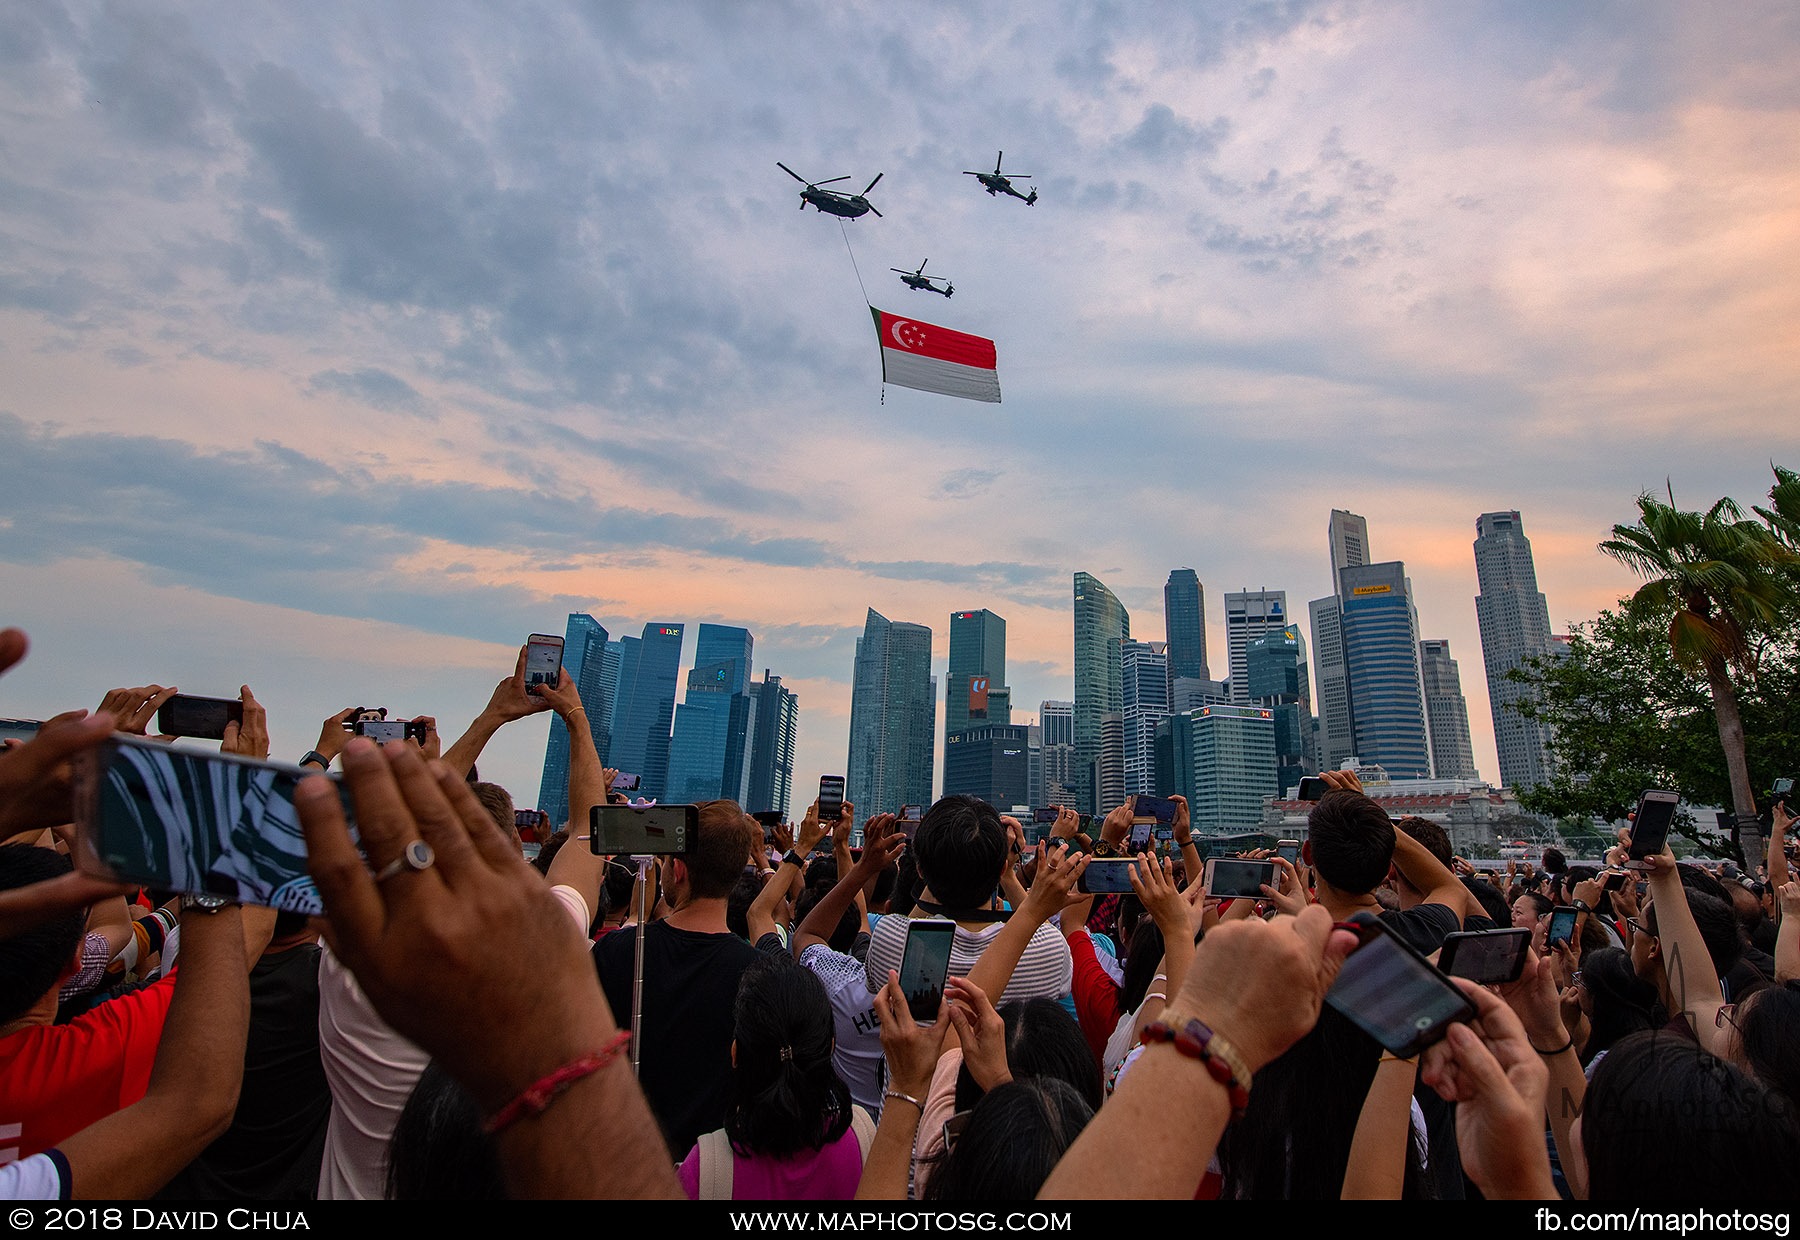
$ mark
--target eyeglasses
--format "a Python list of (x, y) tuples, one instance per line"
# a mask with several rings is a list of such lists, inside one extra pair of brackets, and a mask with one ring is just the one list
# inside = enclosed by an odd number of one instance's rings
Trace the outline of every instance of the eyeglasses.
[(1574, 987), (1583, 987), (1583, 972), (1579, 969), (1572, 972), (1570, 976), (1570, 984)]
[(1735, 1019), (1736, 1003), (1728, 1003), (1720, 1005), (1715, 1017), (1715, 1026), (1722, 1029), (1728, 1025), (1735, 1030), (1740, 1030)]
[(1639, 919), (1627, 917), (1626, 922), (1629, 929), (1634, 933), (1642, 934), (1647, 937), (1654, 939), (1659, 936)]

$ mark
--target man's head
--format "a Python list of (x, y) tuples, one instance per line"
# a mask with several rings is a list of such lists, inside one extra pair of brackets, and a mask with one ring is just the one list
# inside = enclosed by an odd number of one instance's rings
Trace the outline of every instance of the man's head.
[(1386, 880), (1393, 856), (1396, 829), (1386, 813), (1373, 800), (1358, 792), (1336, 789), (1330, 791), (1309, 811), (1307, 848), (1308, 860), (1322, 880), (1347, 895), (1363, 895), (1374, 891)]
[(1567, 867), (1567, 862), (1565, 854), (1554, 846), (1548, 846), (1543, 851), (1541, 858), (1541, 867), (1543, 871), (1551, 875), (1560, 875)]
[[(72, 970), (85, 933), (85, 911), (77, 909), (0, 942), (0, 1024), (8, 1023), (25, 1014)], [(0, 891), (14, 890), (62, 876), (72, 870), (69, 861), (54, 851), (27, 845), (0, 845)]]
[(729, 799), (700, 802), (698, 829), (686, 855), (661, 857), (658, 864), (664, 891), (672, 907), (678, 908), (697, 900), (726, 900), (750, 860), (748, 820), (738, 803)]
[[(1394, 821), (1396, 830), (1405, 834), (1422, 845), (1447, 868), (1452, 866), (1453, 854), (1449, 837), (1442, 827), (1428, 819), (1416, 816), (1407, 816)], [(1415, 906), (1423, 899), (1424, 893), (1413, 886), (1396, 867), (1390, 867), (1390, 885), (1396, 893), (1400, 906), (1405, 909)]]
[(516, 822), (514, 801), (508, 792), (500, 785), (489, 782), (477, 782), (469, 785), (485, 811), (519, 851), (523, 855), (523, 846)]
[(923, 816), (912, 849), (921, 878), (937, 904), (954, 912), (985, 908), (995, 892), (1008, 855), (1007, 833), (995, 808), (975, 797), (951, 794), (938, 800)]
[[(1706, 948), (1716, 976), (1723, 977), (1735, 967), (1741, 957), (1743, 945), (1738, 924), (1730, 905), (1724, 900), (1693, 888), (1685, 888), (1686, 901)], [(1641, 976), (1654, 980), (1665, 966), (1664, 955), (1666, 945), (1660, 930), (1657, 904), (1653, 901), (1644, 905), (1641, 920), (1650, 935), (1634, 934), (1631, 946), (1634, 966)]]

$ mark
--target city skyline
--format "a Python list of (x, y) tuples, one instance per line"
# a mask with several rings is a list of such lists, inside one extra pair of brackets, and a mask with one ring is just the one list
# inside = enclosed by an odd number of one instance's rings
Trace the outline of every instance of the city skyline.
[[(1092, 572), (1155, 642), (1170, 570), (1190, 565), (1205, 584), (1211, 672), (1223, 676), (1221, 591), (1247, 584), (1286, 590), (1290, 621), (1333, 588), (1323, 539), (1333, 507), (1366, 519), (1377, 557), (1405, 561), (1424, 635), (1448, 641), (1468, 673), (1479, 644), (1469, 526), (1481, 513), (1522, 512), (1553, 634), (1613, 603), (1637, 581), (1593, 549), (1647, 490), (1690, 508), (1763, 498), (1770, 460), (1800, 466), (1792, 256), (1800, 246), (1800, 28), (1792, 4), (1580, 6), (1211, 5), (1139, 8), (1053, 0), (930, 10), (801, 2), (722, 19), (716, 6), (535, 4), (528, 15), (450, 0), (431, 13), (326, 0), (270, 16), (244, 6), (49, 0), (10, 13), (0, 348), (9, 383), (0, 415), (0, 596), (35, 648), (0, 684), (0, 714), (38, 719), (150, 681), (223, 697), (247, 682), (268, 707), (276, 756), (298, 758), (331, 714), (357, 703), (436, 717), (448, 739), (480, 711), (527, 636), (587, 612), (615, 636), (621, 672), (646, 617), (680, 618), (685, 673), (699, 623), (743, 627), (802, 702), (794, 800), (844, 763), (855, 646), (867, 608), (932, 624), (932, 674), (945, 676), (944, 616), (974, 606), (1005, 615), (1013, 704), (1073, 697), (1068, 576)], [(979, 405), (882, 386), (867, 303), (995, 340), (1006, 403)], [(481, 758), (481, 773), (532, 800), (551, 725), (540, 716), (502, 729)], [(880, 215), (843, 223), (802, 210), (779, 160), (809, 176), (873, 178)], [(1035, 206), (986, 196), (962, 171), (999, 148), (1041, 188)], [(1462, 676), (1478, 770), (1499, 778), (1486, 677)], [(957, 283), (954, 302), (909, 291), (890, 273), (925, 256)]]

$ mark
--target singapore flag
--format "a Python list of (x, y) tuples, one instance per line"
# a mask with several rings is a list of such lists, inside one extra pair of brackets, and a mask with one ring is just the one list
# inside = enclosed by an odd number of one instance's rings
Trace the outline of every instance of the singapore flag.
[(997, 373), (997, 356), (994, 341), (914, 319), (904, 318), (871, 307), (881, 344), (884, 382), (974, 400), (997, 403), (1002, 401)]

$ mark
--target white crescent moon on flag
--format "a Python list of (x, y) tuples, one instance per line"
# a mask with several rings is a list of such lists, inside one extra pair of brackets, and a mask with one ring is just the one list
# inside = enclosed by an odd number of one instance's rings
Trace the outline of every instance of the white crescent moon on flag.
[[(898, 346), (909, 351), (918, 349), (922, 345), (924, 333), (911, 320), (895, 319), (890, 328), (890, 333)], [(909, 339), (907, 329), (911, 329), (913, 339)]]

